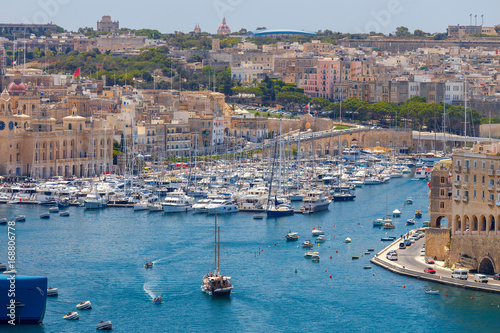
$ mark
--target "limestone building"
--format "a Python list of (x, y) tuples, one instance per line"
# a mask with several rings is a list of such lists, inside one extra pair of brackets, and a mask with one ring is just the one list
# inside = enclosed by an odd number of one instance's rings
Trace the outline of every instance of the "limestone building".
[[(454, 151), (452, 161), (452, 166), (447, 170), (434, 170), (431, 183), (431, 198), (431, 228), (429, 233), (434, 240), (441, 237), (441, 243), (445, 243), (446, 235), (437, 236), (433, 230), (440, 228), (444, 217), (448, 218), (449, 224), (448, 249), (435, 247), (430, 251), (427, 245), (429, 243), (426, 238), (426, 255), (445, 257), (450, 266), (464, 268), (486, 274), (492, 274), (500, 271), (500, 143), (487, 143), (476, 144), (473, 149), (465, 149)], [(449, 181), (445, 179), (448, 172)]]
[(112, 21), (110, 16), (103, 16), (101, 20), (102, 21), (97, 21), (97, 31), (100, 32), (100, 31), (107, 32), (114, 32), (119, 30), (119, 21)]

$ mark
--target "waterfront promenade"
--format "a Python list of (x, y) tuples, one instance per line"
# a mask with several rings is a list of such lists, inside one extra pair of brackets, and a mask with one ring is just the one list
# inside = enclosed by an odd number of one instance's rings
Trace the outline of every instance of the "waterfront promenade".
[[(444, 262), (436, 260), (435, 264), (425, 264), (425, 256), (420, 256), (420, 251), (426, 239), (422, 238), (410, 246), (405, 249), (399, 249), (400, 238), (399, 238), (374, 256), (370, 261), (374, 264), (400, 275), (412, 277), (418, 279), (444, 284), (456, 287), (487, 292), (500, 293), (500, 281), (496, 281), (489, 277), (487, 284), (483, 283), (475, 282), (473, 273), (469, 273), (468, 280), (451, 279), (452, 270), (444, 266)], [(387, 259), (386, 254), (391, 250), (396, 250), (398, 254), (398, 261), (392, 261)], [(423, 273), (426, 267), (432, 267), (436, 272), (436, 274)]]

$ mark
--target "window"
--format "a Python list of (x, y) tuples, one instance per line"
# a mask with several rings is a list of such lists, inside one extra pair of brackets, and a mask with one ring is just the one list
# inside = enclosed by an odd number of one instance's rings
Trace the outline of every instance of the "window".
[(444, 209), (444, 202), (440, 202), (440, 209)]
[(476, 183), (476, 176), (475, 174), (473, 178), (474, 184)]
[(456, 180), (459, 181), (460, 181), (460, 176), (458, 173), (456, 176)]
[(484, 186), (485, 180), (485, 176), (482, 176), (482, 183)]
[(440, 190), (440, 195), (443, 196), (445, 195), (445, 190), (443, 189)]
[(478, 161), (474, 160), (474, 168), (477, 168), (477, 162)]
[(483, 201), (485, 197), (485, 193), (483, 190), (482, 192), (482, 199)]
[(485, 167), (485, 163), (483, 160), (482, 164), (482, 168), (484, 171)]
[(445, 183), (445, 177), (440, 177), (440, 183), (443, 184)]
[(475, 191), (474, 189), (473, 194), (474, 199), (476, 199), (476, 189)]
[(465, 181), (468, 182), (469, 180), (469, 175), (465, 175)]
[(467, 190), (464, 192), (464, 196), (467, 197), (468, 197), (469, 192)]

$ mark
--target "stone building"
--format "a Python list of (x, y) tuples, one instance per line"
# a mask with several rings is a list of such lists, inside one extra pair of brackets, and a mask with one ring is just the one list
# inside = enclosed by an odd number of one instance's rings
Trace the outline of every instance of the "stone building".
[[(450, 183), (441, 183), (442, 177), (445, 177), (446, 171), (437, 170), (433, 173), (431, 186), (434, 186), (445, 193), (444, 197), (431, 192), (431, 227), (436, 228), (441, 227), (443, 217), (449, 218), (450, 223), (448, 240), (449, 254), (446, 259), (450, 266), (464, 268), (486, 274), (492, 274), (500, 270), (500, 180), (500, 143), (486, 143), (476, 144), (473, 149), (458, 150), (453, 153), (452, 166), (448, 174), (451, 174)], [(440, 249), (436, 249), (435, 252), (428, 252), (432, 256), (441, 256)], [(442, 237), (440, 242), (444, 242), (447, 237)], [(445, 196), (450, 190), (451, 186), (451, 195)], [(439, 208), (433, 208), (439, 203)]]
[(119, 30), (119, 21), (112, 21), (110, 16), (103, 16), (101, 20), (102, 21), (97, 21), (97, 31), (100, 32), (114, 32)]

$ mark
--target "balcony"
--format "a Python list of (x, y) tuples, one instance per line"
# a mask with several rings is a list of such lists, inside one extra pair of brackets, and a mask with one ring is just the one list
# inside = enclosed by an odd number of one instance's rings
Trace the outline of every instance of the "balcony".
[(455, 181), (454, 184), (454, 186), (459, 187), (461, 186), (461, 182), (459, 181)]
[(467, 203), (469, 199), (469, 197), (467, 196), (463, 196), (462, 199), (463, 202)]
[(469, 167), (465, 166), (462, 168), (462, 172), (465, 173), (469, 173)]
[(460, 173), (461, 171), (461, 166), (459, 166), (455, 165), (454, 168), (454, 172), (456, 173)]
[(455, 195), (454, 197), (453, 195), (453, 200), (458, 201), (462, 198), (461, 197), (457, 195)]
[(488, 201), (488, 205), (495, 205), (495, 200), (493, 199), (489, 199)]
[(495, 170), (493, 169), (488, 169), (488, 175), (490, 176), (494, 176), (495, 174)]
[(496, 200), (496, 206), (500, 206), (500, 200)]
[(488, 184), (488, 190), (490, 191), (494, 191), (495, 189), (495, 185), (493, 184)]

